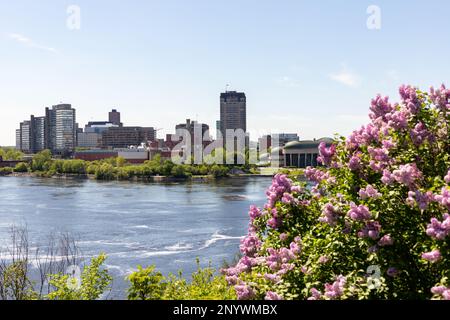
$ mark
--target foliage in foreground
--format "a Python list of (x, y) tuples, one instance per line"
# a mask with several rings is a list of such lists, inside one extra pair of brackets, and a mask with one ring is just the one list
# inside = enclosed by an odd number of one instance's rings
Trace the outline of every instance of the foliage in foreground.
[(199, 261), (197, 260), (198, 270), (192, 274), (191, 282), (188, 282), (183, 276), (181, 272), (176, 276), (172, 274), (165, 278), (161, 273), (156, 271), (154, 265), (143, 269), (140, 265), (137, 271), (133, 273), (127, 278), (131, 284), (128, 290), (128, 299), (133, 300), (233, 300), (237, 298), (233, 288), (228, 285), (224, 276), (217, 276), (214, 269), (210, 267), (202, 269), (199, 265)]
[(278, 173), (267, 193), (268, 201), (264, 208), (251, 207), (249, 234), (242, 240), (241, 249), (244, 256), (234, 267), (223, 270), (230, 285), (234, 286), (239, 299), (430, 299), (450, 299), (450, 214), (450, 91), (443, 87), (426, 93), (409, 86), (402, 86), (400, 90), (401, 100), (400, 104), (391, 104), (387, 98), (378, 97), (372, 101), (369, 124), (353, 132), (350, 137), (337, 139), (337, 143), (328, 149), (323, 143), (320, 147), (320, 160), (326, 167), (317, 169), (307, 168), (304, 175), (315, 185), (310, 189), (304, 183), (294, 182), (284, 175)]

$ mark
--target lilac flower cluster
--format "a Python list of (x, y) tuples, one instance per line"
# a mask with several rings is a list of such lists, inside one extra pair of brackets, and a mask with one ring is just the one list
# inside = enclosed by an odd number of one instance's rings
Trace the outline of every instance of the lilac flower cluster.
[(430, 93), (430, 97), (434, 104), (437, 105), (440, 110), (445, 111), (450, 110), (450, 89), (446, 89), (445, 85), (443, 83), (439, 89), (435, 89), (431, 86)]
[(441, 286), (436, 286), (432, 288), (431, 287), (431, 292), (435, 295), (442, 297), (445, 300), (450, 300), (450, 289), (449, 287)]
[(415, 186), (417, 180), (421, 179), (422, 175), (415, 163), (411, 164), (400, 165), (398, 169), (393, 171), (392, 175), (395, 180), (399, 183), (403, 184), (410, 187), (414, 187), (414, 184)]
[(435, 200), (443, 206), (450, 210), (450, 189), (447, 187), (443, 187), (441, 191), (441, 194), (437, 195), (434, 196)]
[(380, 192), (371, 185), (369, 184), (364, 188), (360, 189), (359, 193), (359, 197), (364, 200), (370, 198), (377, 199), (381, 197), (382, 195)]
[(269, 291), (266, 293), (265, 300), (283, 300), (283, 297), (280, 295), (272, 291)]
[(384, 235), (378, 242), (378, 246), (382, 247), (386, 246), (390, 246), (393, 245), (394, 241), (390, 234), (386, 234), (388, 235)]
[(328, 148), (324, 142), (321, 142), (318, 147), (320, 155), (317, 159), (318, 162), (323, 164), (327, 166), (331, 165), (332, 159), (336, 152), (336, 146), (333, 144)]
[(440, 222), (438, 219), (434, 218), (431, 219), (430, 224), (428, 224), (426, 231), (427, 235), (434, 239), (439, 240), (444, 240), (450, 233), (450, 215), (448, 214), (444, 214), (443, 218), (443, 222)]
[(433, 201), (435, 197), (431, 191), (428, 191), (424, 193), (418, 190), (414, 191), (409, 191), (408, 194), (408, 199), (407, 197), (406, 202), (409, 206), (413, 207), (418, 204), (419, 209), (423, 211), (427, 209), (429, 204)]
[(241, 240), (240, 249), (241, 253), (248, 257), (254, 257), (255, 255), (258, 251), (261, 245), (261, 241), (255, 233), (249, 233), (248, 235)]
[(329, 178), (329, 173), (315, 168), (309, 167), (307, 167), (304, 172), (305, 177), (309, 180), (313, 182), (319, 183)]
[(421, 255), (422, 259), (426, 260), (430, 262), (434, 263), (440, 260), (441, 260), (442, 257), (440, 251), (438, 250), (433, 250), (433, 251), (425, 253), (424, 253)]
[(416, 114), (419, 110), (421, 103), (417, 93), (417, 88), (410, 86), (403, 85), (399, 88), (399, 92), (404, 104), (408, 110), (409, 111), (413, 114)]
[(336, 299), (340, 297), (344, 294), (344, 289), (347, 280), (345, 276), (339, 275), (336, 279), (336, 281), (332, 284), (325, 284), (325, 289), (324, 296), (330, 299)]
[(277, 174), (273, 179), (272, 184), (266, 193), (268, 200), (268, 204), (267, 202), (266, 208), (272, 208), (274, 207), (276, 202), (282, 198), (286, 193), (291, 193), (292, 181), (288, 179), (286, 175), (281, 174)]
[(335, 226), (337, 223), (339, 216), (339, 210), (332, 205), (334, 204), (328, 203), (324, 206), (324, 207), (322, 211), (322, 215), (323, 216), (319, 217), (319, 221), (325, 223), (329, 224), (331, 226)]
[(450, 169), (447, 174), (444, 178), (444, 181), (448, 184), (450, 184)]
[(410, 136), (413, 142), (416, 146), (419, 146), (424, 143), (427, 138), (430, 137), (430, 133), (422, 122), (419, 122), (414, 128), (410, 130)]
[(379, 94), (378, 94), (375, 99), (372, 100), (370, 109), (371, 113), (370, 112), (369, 117), (373, 120), (375, 120), (379, 118), (384, 118), (384, 116), (392, 111), (393, 109), (392, 105), (389, 102), (389, 98), (387, 97), (383, 97)]
[(363, 238), (370, 238), (374, 240), (378, 239), (381, 229), (381, 225), (376, 221), (372, 222), (369, 222), (365, 225), (363, 229), (358, 232), (358, 237)]
[(357, 206), (353, 201), (350, 205), (350, 209), (347, 214), (352, 220), (361, 221), (368, 220), (371, 218), (371, 214), (367, 206), (363, 205), (361, 205)]
[(235, 290), (237, 295), (238, 300), (249, 300), (255, 297), (255, 293), (251, 287), (244, 283), (242, 283), (235, 286)]
[(373, 142), (379, 142), (380, 136), (380, 129), (372, 124), (366, 125), (368, 126), (363, 126), (358, 130), (353, 131), (351, 135), (347, 138), (346, 142), (346, 146), (349, 151), (353, 151), (359, 149), (362, 145), (367, 145)]

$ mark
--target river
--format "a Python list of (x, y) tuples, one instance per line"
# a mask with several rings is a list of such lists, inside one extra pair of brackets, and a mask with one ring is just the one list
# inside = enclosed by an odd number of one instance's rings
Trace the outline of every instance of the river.
[(7, 245), (9, 240), (9, 231), (12, 225), (27, 226), (31, 247), (46, 245), (49, 234), (61, 232), (69, 233), (76, 239), (83, 256), (88, 258), (103, 252), (107, 254), (106, 266), (114, 277), (113, 287), (109, 298), (118, 299), (124, 298), (126, 289), (128, 285), (124, 279), (138, 265), (146, 266), (154, 264), (163, 274), (174, 273), (182, 269), (187, 276), (196, 269), (195, 257), (200, 259), (202, 266), (206, 266), (210, 260), (213, 267), (220, 268), (224, 261), (232, 261), (238, 252), (240, 238), (246, 234), (248, 223), (248, 209), (251, 204), (262, 206), (265, 201), (265, 192), (272, 179), (259, 177), (231, 178), (205, 183), (172, 183), (168, 184), (123, 182), (102, 182), (87, 180), (66, 180), (23, 177), (0, 177), (0, 247)]

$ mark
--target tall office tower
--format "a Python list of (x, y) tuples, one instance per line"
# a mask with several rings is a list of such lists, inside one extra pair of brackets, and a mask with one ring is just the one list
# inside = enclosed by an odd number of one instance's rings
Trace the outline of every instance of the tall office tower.
[(246, 120), (246, 98), (245, 93), (241, 92), (231, 91), (226, 91), (225, 93), (221, 93), (220, 100), (220, 125), (222, 134), (225, 138), (226, 134), (226, 130), (231, 129), (235, 130), (238, 129), (242, 129), (245, 133), (247, 128)]
[(45, 150), (47, 146), (45, 125), (46, 121), (45, 117), (37, 117), (31, 116), (32, 129), (33, 137), (33, 141), (32, 145), (33, 153), (36, 153)]
[(36, 153), (41, 151), (46, 148), (45, 123), (45, 117), (34, 117), (32, 114), (30, 120), (23, 121), (20, 125), (20, 129), (16, 131), (16, 147), (26, 153)]
[(74, 152), (77, 142), (76, 112), (69, 103), (52, 106), (52, 109), (46, 108), (46, 125), (48, 148), (54, 153), (61, 154)]
[(20, 137), (21, 141), (20, 142), (21, 147), (21, 151), (25, 153), (32, 153), (32, 134), (31, 121), (27, 120), (20, 123), (20, 133), (21, 131)]
[(21, 129), (17, 129), (16, 132), (16, 150), (21, 150)]
[(120, 112), (119, 112), (115, 109), (114, 109), (110, 112), (109, 113), (109, 122), (116, 125), (121, 127), (122, 125), (121, 120), (121, 116)]

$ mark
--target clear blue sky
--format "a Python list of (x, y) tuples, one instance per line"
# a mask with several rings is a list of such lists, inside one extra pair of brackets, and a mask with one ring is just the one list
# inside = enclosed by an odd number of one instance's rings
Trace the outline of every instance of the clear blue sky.
[[(397, 87), (402, 83), (410, 83), (425, 88), (447, 82), (450, 74), (450, 2), (445, 0), (346, 1), (185, 0), (117, 1), (111, 0), (0, 0), (0, 145), (13, 145), (17, 125), (31, 114), (43, 115), (44, 107), (61, 102), (71, 103), (77, 110), (79, 123), (83, 126), (87, 121), (105, 119), (110, 108), (117, 106), (126, 125), (140, 125), (161, 128), (160, 135), (174, 131), (174, 125), (192, 117), (213, 127), (219, 116), (219, 95), (229, 83), (231, 89), (246, 92), (248, 102), (248, 128), (259, 133), (266, 131), (298, 132), (302, 138), (330, 136), (337, 132), (345, 135), (365, 122), (370, 99), (379, 92), (397, 99)], [(72, 31), (66, 27), (67, 7), (74, 4), (81, 8), (81, 30)], [(374, 4), (381, 8), (381, 30), (369, 30), (366, 25), (368, 6)]]

